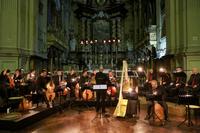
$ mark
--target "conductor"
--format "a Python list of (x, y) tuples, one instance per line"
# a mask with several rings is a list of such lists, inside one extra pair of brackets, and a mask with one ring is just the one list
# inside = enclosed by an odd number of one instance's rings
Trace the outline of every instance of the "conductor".
[[(105, 105), (106, 93), (106, 89), (102, 89), (101, 91), (101, 89), (97, 89), (96, 94), (96, 111), (98, 114), (101, 109), (103, 115), (104, 113), (105, 115)], [(104, 73), (103, 74), (104, 68), (102, 66), (99, 68), (99, 72), (96, 73), (96, 78), (95, 76), (96, 84), (98, 85), (107, 84), (108, 79), (109, 80), (107, 75)]]

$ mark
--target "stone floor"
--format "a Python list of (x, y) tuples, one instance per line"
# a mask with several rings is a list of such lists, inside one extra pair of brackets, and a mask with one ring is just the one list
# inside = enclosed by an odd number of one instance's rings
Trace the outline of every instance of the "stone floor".
[[(150, 124), (149, 121), (144, 120), (146, 110), (145, 107), (142, 108), (140, 113), (140, 117), (138, 119), (128, 118), (116, 118), (111, 115), (109, 116), (111, 117), (99, 118), (94, 117), (96, 116), (96, 115), (94, 107), (89, 107), (91, 108), (75, 108), (71, 109), (67, 108), (61, 113), (58, 113), (54, 114), (47, 118), (37, 122), (36, 123), (25, 128), (20, 131), (15, 131), (17, 132), (36, 133), (152, 133), (186, 133), (190, 132), (192, 133), (196, 133), (200, 132), (200, 124), (199, 120), (196, 122), (194, 122), (194, 126), (188, 127), (187, 127), (185, 123), (183, 124), (179, 127), (176, 126), (184, 120), (184, 118), (182, 117), (174, 116), (170, 116), (170, 121), (168, 122), (163, 126), (159, 126)], [(113, 114), (114, 108), (112, 107), (108, 107), (107, 110), (109, 114)], [(10, 131), (0, 131), (2, 133), (7, 133)]]

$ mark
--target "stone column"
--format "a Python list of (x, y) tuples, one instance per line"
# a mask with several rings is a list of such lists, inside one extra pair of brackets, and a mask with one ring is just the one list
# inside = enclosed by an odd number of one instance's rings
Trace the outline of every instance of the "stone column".
[[(116, 21), (114, 18), (112, 21), (112, 35), (111, 35), (113, 39), (116, 39)], [(115, 44), (113, 41), (111, 48), (111, 65), (113, 68), (113, 62), (114, 64), (113, 60), (114, 62), (113, 57), (114, 59), (113, 53), (115, 50)]]
[[(81, 21), (81, 28), (82, 26), (81, 31), (81, 39), (84, 39), (85, 41), (85, 18), (82, 18)], [(81, 50), (82, 51), (84, 51), (84, 45)]]

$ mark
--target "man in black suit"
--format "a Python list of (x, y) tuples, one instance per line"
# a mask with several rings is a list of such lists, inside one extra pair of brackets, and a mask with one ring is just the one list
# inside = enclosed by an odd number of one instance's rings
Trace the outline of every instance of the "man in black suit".
[[(100, 89), (96, 91), (96, 112), (98, 112), (100, 111), (101, 108), (102, 110), (103, 115), (105, 112), (105, 105), (106, 93), (106, 89), (102, 89), (101, 91)], [(107, 84), (108, 80), (109, 82), (108, 76), (104, 73), (103, 72), (104, 70), (102, 66), (101, 68), (100, 66), (99, 71), (100, 72), (96, 73), (95, 81), (96, 79), (96, 84), (99, 85), (103, 85)]]
[(183, 93), (184, 92), (184, 88), (186, 83), (187, 77), (186, 73), (184, 72), (182, 67), (177, 67), (176, 70), (176, 72), (172, 74), (174, 74), (174, 80), (171, 94), (173, 95), (171, 96), (176, 96)]
[(192, 73), (189, 80), (188, 81), (186, 85), (187, 87), (192, 89), (194, 95), (195, 94), (200, 94), (200, 73), (199, 73), (197, 68), (192, 68)]

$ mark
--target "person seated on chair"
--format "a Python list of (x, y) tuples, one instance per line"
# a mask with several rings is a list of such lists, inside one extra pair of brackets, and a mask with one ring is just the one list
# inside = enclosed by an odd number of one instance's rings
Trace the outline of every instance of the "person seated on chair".
[(9, 69), (5, 69), (1, 72), (0, 77), (0, 107), (2, 107), (6, 106), (6, 105), (8, 101), (8, 91), (10, 83), (9, 78), (10, 70)]
[[(147, 94), (146, 93), (147, 101), (147, 114), (145, 118), (145, 120), (146, 120), (150, 119), (150, 115), (152, 112), (151, 113), (154, 103), (152, 102), (156, 101), (162, 106), (164, 110), (165, 120), (168, 120), (168, 107), (166, 103), (164, 98), (164, 94), (162, 86), (158, 86), (158, 82), (156, 80), (152, 80), (151, 83), (151, 88)], [(152, 97), (156, 98), (152, 100), (151, 99)]]
[(167, 95), (169, 95), (171, 91), (171, 83), (172, 81), (170, 73), (165, 69), (167, 68), (160, 68), (159, 70), (160, 84)]
[[(129, 86), (127, 91), (123, 91), (123, 97), (124, 99), (128, 99), (127, 109), (126, 112), (126, 116), (131, 117), (136, 117), (137, 115), (137, 108), (139, 103), (138, 98), (138, 82), (136, 78), (132, 77), (130, 79), (129, 77), (129, 82), (130, 86)], [(123, 89), (125, 89), (124, 87), (126, 86), (123, 86)]]
[(73, 98), (75, 97), (75, 90), (76, 86), (78, 83), (78, 79), (77, 78), (78, 76), (75, 70), (74, 71), (73, 67), (67, 75), (67, 80), (66, 78), (67, 82), (67, 87), (71, 88), (70, 89), (70, 97)]
[(81, 91), (79, 94), (79, 98), (81, 98), (81, 96), (82, 92), (86, 89), (90, 89), (90, 85), (88, 71), (87, 70), (83, 70), (82, 75), (80, 77), (79, 83), (80, 87), (80, 91)]
[(48, 77), (47, 76), (47, 72), (44, 68), (40, 73), (40, 74), (36, 81), (37, 86), (37, 90), (36, 91), (38, 96), (37, 99), (38, 97), (37, 102), (37, 107), (39, 102), (38, 100), (41, 100), (45, 102), (48, 108), (50, 107), (50, 106), (45, 93), (47, 89), (46, 86), (49, 81)]
[(175, 72), (173, 73), (174, 77), (174, 81), (173, 81), (171, 94), (172, 96), (176, 96), (180, 94), (182, 94), (183, 90), (184, 92), (185, 83), (186, 85), (187, 76), (185, 72), (184, 72), (182, 67), (177, 67)]
[(186, 85), (186, 87), (190, 88), (193, 93), (194, 94), (198, 94), (196, 95), (200, 94), (200, 73), (199, 73), (197, 68), (192, 68), (192, 73), (189, 80), (188, 81)]

